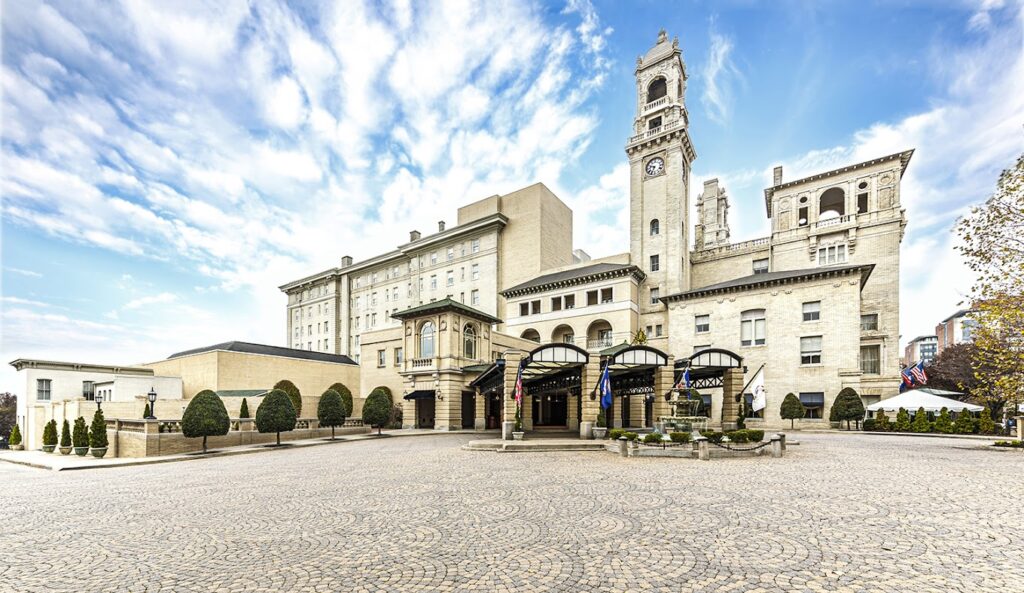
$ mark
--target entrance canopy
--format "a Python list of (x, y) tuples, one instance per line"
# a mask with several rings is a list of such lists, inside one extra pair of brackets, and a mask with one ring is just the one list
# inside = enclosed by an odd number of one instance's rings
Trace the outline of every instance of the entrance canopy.
[(690, 387), (698, 389), (706, 389), (722, 387), (724, 373), (727, 369), (734, 368), (745, 369), (742, 357), (728, 350), (715, 348), (708, 348), (697, 352), (687, 359), (681, 359), (675, 363), (675, 380), (677, 384), (682, 380), (683, 374), (688, 367), (689, 371)]
[(668, 356), (660, 350), (646, 345), (632, 345), (625, 344), (604, 350), (602, 368), (608, 367), (613, 395), (624, 395), (653, 394), (655, 368), (668, 364)]
[(589, 360), (589, 354), (583, 349), (572, 344), (564, 343), (552, 343), (538, 347), (522, 360), (522, 375), (524, 385), (533, 393), (538, 393), (568, 388), (578, 390), (580, 386), (580, 370)]
[(882, 410), (895, 412), (902, 408), (912, 413), (923, 407), (926, 412), (939, 412), (944, 407), (953, 412), (967, 411), (972, 412), (979, 412), (983, 410), (983, 406), (963, 402), (937, 394), (963, 395), (956, 392), (950, 392), (925, 388), (921, 388), (908, 391), (898, 395), (867, 406), (866, 411), (875, 412)]
[(410, 393), (405, 395), (404, 398), (406, 400), (415, 400), (426, 399), (433, 400), (435, 397), (435, 390), (415, 390)]

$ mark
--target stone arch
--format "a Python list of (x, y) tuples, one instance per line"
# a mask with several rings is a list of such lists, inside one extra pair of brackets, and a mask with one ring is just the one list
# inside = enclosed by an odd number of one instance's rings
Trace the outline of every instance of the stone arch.
[(834, 187), (823, 192), (819, 198), (819, 220), (840, 217), (845, 215), (845, 192), (840, 187)]
[(528, 328), (521, 333), (521, 338), (533, 341), (537, 343), (541, 342), (540, 334), (537, 330), (532, 328)]
[(564, 343), (573, 344), (575, 341), (575, 331), (569, 324), (559, 324), (552, 332), (550, 343)]
[(647, 90), (647, 103), (649, 103), (666, 96), (667, 94), (667, 85), (665, 77), (658, 77), (649, 83)]

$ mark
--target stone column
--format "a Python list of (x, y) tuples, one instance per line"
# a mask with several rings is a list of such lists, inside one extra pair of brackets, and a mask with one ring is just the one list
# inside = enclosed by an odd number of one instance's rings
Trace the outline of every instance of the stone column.
[(486, 429), (486, 397), (477, 389), (475, 397), (475, 408), (474, 429), (478, 431)]
[(674, 385), (674, 357), (670, 355), (668, 358), (668, 364), (664, 366), (655, 369), (654, 384), (654, 390), (653, 419), (656, 423), (661, 417), (670, 416), (672, 412), (671, 407), (664, 397), (668, 394)]
[(413, 400), (405, 400), (404, 396), (415, 390), (415, 379), (409, 375), (404, 382), (404, 393), (399, 396), (402, 407), (402, 429), (412, 429), (416, 428), (417, 421), (416, 408), (416, 402)]
[(524, 355), (522, 351), (514, 350), (510, 350), (505, 353), (504, 384), (504, 392), (502, 396), (503, 421), (502, 424), (502, 440), (512, 440), (512, 432), (514, 427), (515, 419), (516, 406), (514, 398), (515, 384), (519, 365)]
[(581, 370), (582, 419), (579, 428), (581, 439), (591, 439), (593, 435), (592, 430), (596, 423), (600, 407), (599, 398), (592, 395), (600, 378), (600, 361), (598, 355), (591, 355), (590, 360)]
[(566, 397), (567, 407), (567, 428), (572, 431), (578, 431), (579, 427), (579, 422), (577, 414), (579, 396), (570, 394)]
[(462, 382), (451, 375), (443, 374), (439, 381), (436, 393), (438, 397), (435, 401), (435, 430), (449, 431), (454, 430), (460, 430), (462, 426), (461, 410), (462, 398), (461, 388)]
[(725, 369), (723, 380), (722, 418), (721, 422), (723, 431), (736, 430), (738, 427), (737, 420), (741, 405), (742, 391), (744, 381), (742, 369), (734, 368)]
[(521, 412), (523, 427), (524, 431), (530, 431), (534, 430), (532, 412), (534, 396), (530, 394), (527, 390), (522, 401), (522, 412)]

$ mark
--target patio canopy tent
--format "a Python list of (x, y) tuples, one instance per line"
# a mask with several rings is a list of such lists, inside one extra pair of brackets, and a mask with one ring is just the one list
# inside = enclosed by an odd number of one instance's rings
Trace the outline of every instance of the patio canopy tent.
[(870, 414), (882, 410), (889, 412), (896, 412), (901, 408), (905, 409), (912, 414), (922, 407), (927, 412), (939, 413), (944, 406), (951, 412), (980, 412), (984, 406), (966, 403), (947, 397), (964, 395), (957, 392), (952, 392), (928, 388), (921, 388), (907, 391), (898, 395), (867, 406), (866, 409)]

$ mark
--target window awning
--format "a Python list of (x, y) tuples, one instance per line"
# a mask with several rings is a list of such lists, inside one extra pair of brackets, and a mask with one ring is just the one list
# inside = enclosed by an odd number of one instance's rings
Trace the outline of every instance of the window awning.
[(416, 390), (405, 395), (403, 399), (408, 400), (433, 399), (435, 398), (435, 390)]
[(801, 393), (799, 396), (800, 403), (806, 407), (815, 407), (824, 406), (824, 393)]

